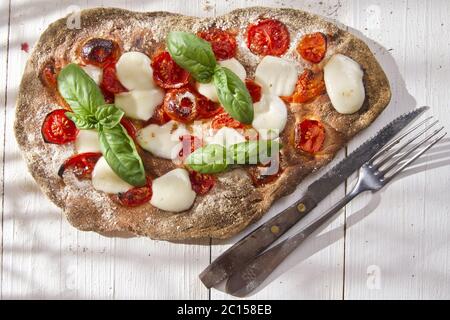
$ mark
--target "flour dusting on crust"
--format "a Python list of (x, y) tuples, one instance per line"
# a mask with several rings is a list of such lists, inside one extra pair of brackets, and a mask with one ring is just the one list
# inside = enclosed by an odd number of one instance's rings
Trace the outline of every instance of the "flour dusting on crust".
[[(34, 49), (26, 66), (17, 101), (15, 133), (31, 173), (45, 194), (62, 209), (71, 224), (80, 229), (101, 232), (125, 231), (155, 239), (174, 240), (185, 240), (195, 238), (225, 238), (230, 237), (261, 217), (277, 199), (293, 191), (305, 176), (328, 163), (347, 140), (369, 125), (387, 105), (390, 99), (389, 83), (383, 71), (366, 45), (354, 36), (319, 16), (293, 9), (277, 9), (256, 7), (236, 10), (216, 18), (194, 18), (166, 12), (133, 12), (125, 10), (100, 8), (85, 10), (81, 13), (82, 29), (68, 30), (65, 18), (52, 23), (43, 34)], [(195, 32), (213, 27), (237, 31), (238, 52), (236, 57), (246, 68), (250, 78), (261, 58), (251, 53), (246, 45), (246, 29), (248, 25), (264, 18), (274, 18), (283, 22), (290, 32), (291, 42), (288, 52), (282, 57), (295, 62), (300, 71), (308, 65), (298, 58), (295, 48), (300, 38), (305, 34), (319, 31), (327, 34), (330, 41), (323, 65), (331, 55), (338, 52), (349, 56), (360, 64), (365, 72), (364, 81), (367, 97), (361, 111), (351, 115), (343, 115), (335, 112), (326, 94), (306, 105), (290, 105), (287, 124), (281, 137), (284, 147), (282, 151), (282, 165), (284, 169), (277, 181), (260, 188), (255, 188), (244, 169), (237, 168), (218, 175), (217, 184), (206, 196), (197, 196), (192, 209), (181, 213), (164, 212), (148, 204), (133, 208), (121, 207), (111, 200), (110, 196), (94, 189), (90, 181), (79, 181), (73, 174), (67, 173), (62, 180), (57, 174), (59, 166), (75, 152), (73, 144), (63, 145), (45, 144), (41, 137), (40, 128), (47, 113), (58, 108), (54, 98), (39, 81), (39, 74), (45, 64), (52, 58), (58, 63), (79, 62), (77, 51), (84, 41), (93, 37), (102, 37), (116, 40), (123, 51), (139, 51), (151, 55), (163, 46), (167, 33), (174, 30)], [(306, 116), (318, 117), (325, 125), (327, 142), (323, 152), (315, 157), (300, 155), (292, 148), (292, 138), (295, 122)], [(144, 161), (157, 172), (165, 172), (173, 168), (172, 164), (146, 154)]]

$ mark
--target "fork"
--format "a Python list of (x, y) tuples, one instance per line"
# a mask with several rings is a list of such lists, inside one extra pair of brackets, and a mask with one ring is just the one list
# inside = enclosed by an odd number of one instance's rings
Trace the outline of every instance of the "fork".
[[(323, 224), (337, 213), (349, 202), (362, 192), (369, 191), (376, 192), (388, 184), (391, 180), (443, 138), (446, 134), (446, 132), (439, 134), (444, 128), (443, 126), (430, 133), (426, 133), (438, 124), (437, 120), (427, 126), (423, 129), (419, 130), (422, 125), (433, 117), (429, 117), (413, 127), (393, 141), (388, 144), (377, 153), (359, 169), (357, 182), (351, 191), (326, 212), (295, 235), (281, 242), (258, 256), (242, 270), (235, 273), (229, 277), (225, 288), (227, 293), (240, 297), (245, 296), (259, 286), (290, 253), (295, 249), (309, 236)], [(412, 134), (414, 136), (408, 139), (405, 143), (399, 145), (401, 141)], [(422, 146), (422, 150), (417, 150)], [(396, 149), (393, 148), (398, 145)]]

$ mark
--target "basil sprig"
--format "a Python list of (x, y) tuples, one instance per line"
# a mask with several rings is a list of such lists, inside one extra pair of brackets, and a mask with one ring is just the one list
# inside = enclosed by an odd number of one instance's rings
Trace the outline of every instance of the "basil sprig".
[(59, 92), (70, 106), (74, 113), (84, 117), (94, 114), (98, 106), (106, 104), (104, 98), (100, 90), (92, 78), (80, 67), (76, 64), (71, 63), (64, 67), (59, 74), (57, 80)]
[(254, 114), (253, 106), (251, 97), (245, 85), (239, 77), (226, 67), (217, 67), (214, 74), (213, 78), (217, 93), (220, 102), (231, 117), (242, 123), (251, 124), (253, 120)]
[(94, 129), (96, 124), (95, 120), (96, 119), (91, 116), (78, 114), (73, 112), (66, 112), (65, 115), (71, 120), (72, 120), (79, 129)]
[(70, 106), (73, 112), (66, 112), (67, 117), (73, 121), (79, 129), (97, 129), (99, 133), (99, 140), (102, 153), (108, 164), (117, 175), (125, 181), (134, 186), (142, 186), (146, 184), (145, 172), (142, 160), (137, 151), (134, 142), (120, 123), (123, 116), (124, 112), (112, 104), (105, 104), (104, 98), (99, 88), (96, 84), (82, 68), (75, 64), (69, 64), (61, 70), (58, 76), (58, 89), (61, 95)]
[(110, 105), (105, 105), (101, 106), (96, 110), (95, 114), (95, 118), (97, 121), (97, 126), (100, 128), (104, 128), (111, 129), (117, 126), (120, 122), (124, 114), (125, 113), (114, 105), (108, 104)]
[(167, 38), (167, 49), (173, 60), (180, 66), (189, 72), (198, 82), (205, 83), (213, 81), (220, 102), (231, 117), (245, 124), (251, 124), (254, 116), (253, 106), (251, 97), (245, 85), (241, 79), (230, 70), (217, 64), (213, 51), (209, 42), (202, 39), (191, 33), (190, 32), (170, 32)]
[(117, 175), (132, 185), (137, 186), (145, 185), (145, 173), (142, 161), (136, 149), (136, 147), (133, 141), (129, 136), (123, 126), (119, 124), (111, 128), (100, 127), (99, 132), (99, 138), (101, 151), (107, 162)]
[(167, 49), (173, 60), (180, 66), (191, 74), (198, 82), (205, 83), (210, 82), (214, 73), (214, 69), (217, 63), (210, 43), (202, 39), (191, 33), (183, 32), (169, 32), (167, 39)]
[(224, 172), (230, 165), (237, 164), (252, 164), (263, 163), (265, 164), (271, 161), (272, 152), (277, 152), (283, 147), (279, 142), (271, 140), (252, 140), (231, 145), (228, 149), (221, 145), (217, 144), (210, 144), (196, 150), (187, 157), (184, 164), (189, 168), (195, 171), (206, 174)]

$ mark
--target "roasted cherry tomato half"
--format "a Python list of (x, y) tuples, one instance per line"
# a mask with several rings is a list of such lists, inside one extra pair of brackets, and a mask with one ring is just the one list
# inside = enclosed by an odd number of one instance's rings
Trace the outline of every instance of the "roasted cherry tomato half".
[[(275, 158), (273, 156), (272, 161), (265, 165), (259, 164), (261, 165), (253, 165), (248, 167), (248, 173), (251, 179), (254, 186), (257, 187), (261, 187), (276, 181), (282, 172), (283, 171), (280, 164), (281, 162), (281, 155), (279, 155)], [(272, 164), (273, 161), (273, 166)]]
[(246, 79), (245, 82), (246, 87), (249, 92), (251, 97), (252, 97), (252, 102), (255, 103), (259, 102), (261, 99), (262, 93), (262, 89), (260, 85), (259, 85), (254, 81), (250, 79)]
[(196, 118), (198, 110), (198, 102), (199, 98), (195, 91), (188, 87), (177, 89), (172, 89), (167, 92), (164, 99), (163, 106), (164, 112), (172, 119), (180, 122), (187, 123), (192, 122)]
[(73, 170), (74, 174), (80, 179), (90, 179), (92, 175), (92, 172), (98, 160), (102, 155), (101, 153), (87, 152), (89, 153), (83, 153), (75, 155), (65, 161), (61, 166), (58, 171), (58, 176), (63, 177), (64, 172), (68, 169)]
[(319, 63), (324, 57), (326, 53), (327, 47), (327, 39), (325, 35), (320, 32), (309, 34), (304, 36), (300, 41), (297, 47), (297, 52), (301, 55), (303, 59), (313, 63)]
[(300, 103), (305, 103), (310, 101), (324, 93), (325, 93), (325, 85), (323, 73), (322, 71), (315, 73), (309, 69), (305, 69), (303, 73), (299, 77), (293, 95), (289, 97), (283, 99), (289, 102)]
[(75, 140), (78, 132), (78, 130), (74, 122), (69, 119), (64, 113), (69, 111), (65, 109), (58, 109), (49, 113), (45, 118), (42, 126), (41, 131), (44, 141), (48, 143), (59, 144), (64, 144)]
[(136, 139), (136, 136), (137, 130), (132, 121), (124, 117), (122, 117), (121, 122), (120, 120), (121, 125), (125, 128), (129, 136), (134, 140)]
[(208, 119), (213, 117), (218, 114), (223, 112), (225, 110), (217, 103), (215, 103), (207, 98), (199, 94), (197, 94), (197, 119)]
[(152, 117), (146, 122), (145, 121), (144, 127), (149, 124), (153, 124), (162, 125), (170, 121), (172, 119), (165, 113), (163, 105), (159, 105), (155, 110)]
[(227, 113), (221, 113), (214, 117), (211, 123), (212, 128), (217, 130), (223, 127), (227, 127), (236, 129), (240, 129), (244, 128), (244, 124), (234, 119)]
[(213, 175), (206, 174), (202, 174), (194, 171), (190, 171), (189, 175), (192, 187), (193, 190), (199, 195), (204, 195), (206, 194), (214, 187), (216, 179)]
[(57, 85), (57, 69), (55, 66), (55, 62), (53, 61), (48, 61), (44, 66), (41, 72), (41, 80), (45, 86), (46, 86), (50, 88), (55, 88)]
[(285, 25), (280, 21), (272, 19), (265, 19), (249, 26), (247, 30), (247, 45), (251, 52), (257, 55), (265, 56), (266, 55), (281, 56), (287, 51), (290, 41), (289, 33)]
[(101, 85), (100, 88), (103, 95), (106, 103), (109, 104), (114, 104), (115, 98), (114, 93), (112, 93), (108, 91)]
[(237, 46), (235, 37), (232, 33), (219, 29), (213, 28), (206, 31), (199, 32), (198, 36), (209, 42), (215, 55), (218, 60), (224, 60), (233, 58), (236, 54), (236, 50)]
[(109, 62), (104, 66), (103, 71), (102, 81), (100, 87), (101, 87), (103, 91), (105, 91), (110, 94), (116, 94), (124, 92), (128, 91), (127, 90), (120, 82), (117, 77), (116, 73), (115, 62)]
[(184, 135), (180, 137), (180, 141), (182, 142), (182, 148), (179, 153), (179, 158), (183, 161), (193, 152), (197, 149), (201, 147), (202, 147), (203, 144), (201, 139), (196, 136), (190, 135)]
[(152, 183), (151, 179), (147, 176), (147, 185), (140, 187), (135, 187), (123, 193), (117, 194), (117, 201), (122, 205), (128, 207), (135, 207), (141, 205), (150, 201), (152, 196)]
[(154, 57), (151, 65), (153, 70), (153, 76), (155, 83), (161, 87), (166, 89), (175, 88), (179, 88), (187, 84), (189, 80), (189, 73), (177, 65), (168, 52), (165, 51), (160, 53)]
[(85, 64), (89, 64), (94, 65), (101, 67), (106, 63), (117, 58), (118, 54), (118, 45), (113, 41), (108, 39), (96, 38), (92, 38), (84, 43), (81, 49), (80, 53), (81, 59)]
[(306, 119), (297, 125), (295, 132), (295, 136), (296, 148), (309, 153), (315, 153), (319, 152), (322, 148), (324, 143), (325, 137), (325, 129), (321, 122), (316, 120)]

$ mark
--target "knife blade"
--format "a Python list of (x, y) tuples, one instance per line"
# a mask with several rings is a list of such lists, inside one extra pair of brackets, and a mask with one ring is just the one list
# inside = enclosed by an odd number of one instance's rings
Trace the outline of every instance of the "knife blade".
[(303, 197), (292, 205), (279, 214), (275, 216), (239, 241), (223, 253), (210, 264), (198, 277), (208, 289), (221, 282), (228, 277), (236, 270), (258, 255), (263, 251), (314, 208), (323, 199), (333, 190), (344, 181), (364, 163), (374, 156), (384, 145), (422, 113), (430, 107), (420, 107), (395, 119), (383, 128), (373, 137), (364, 143), (320, 178), (309, 185)]

